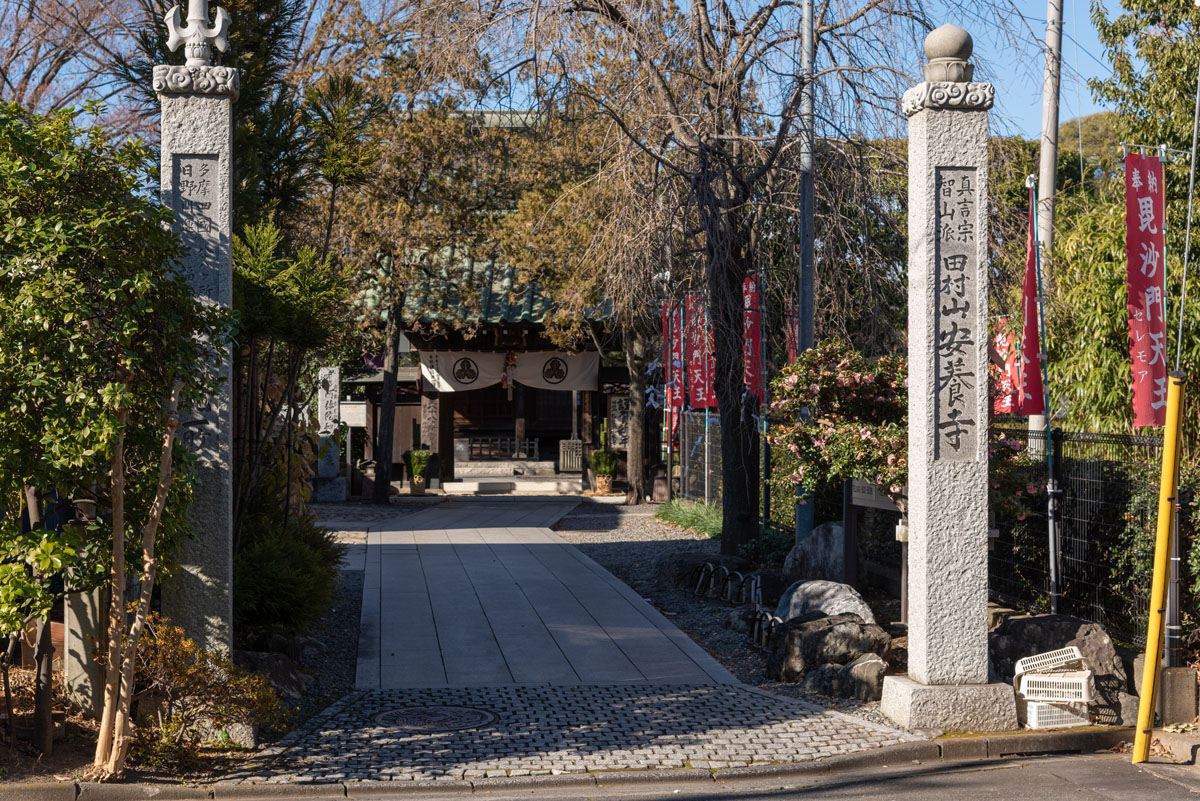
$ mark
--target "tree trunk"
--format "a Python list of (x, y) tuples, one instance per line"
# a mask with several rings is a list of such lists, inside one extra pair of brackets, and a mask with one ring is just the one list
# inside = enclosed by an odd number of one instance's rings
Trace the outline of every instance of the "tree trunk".
[(722, 471), (722, 526), (721, 553), (737, 556), (741, 547), (759, 537), (759, 444), (754, 417), (755, 407), (747, 398), (744, 388), (743, 342), (744, 338), (742, 292), (750, 258), (749, 234), (737, 212), (726, 211), (711, 215), (707, 241), (708, 282), (710, 313), (713, 329), (715, 357), (715, 385), (721, 425)]
[[(35, 673), (33, 735), (33, 747), (43, 756), (49, 756), (53, 749), (53, 650), (49, 615), (35, 622)], [(37, 531), (43, 527), (41, 490), (27, 485), (24, 490), (29, 521), (30, 531)]]
[(335, 214), (335, 207), (337, 188), (337, 184), (331, 183), (331, 187), (324, 241), (322, 252), (322, 261), (325, 261), (328, 257)]
[(646, 411), (645, 402), (648, 383), (645, 371), (648, 364), (651, 345), (644, 333), (635, 325), (631, 325), (624, 333), (625, 355), (630, 377), (630, 412), (627, 448), (627, 475), (629, 486), (625, 502), (632, 505), (643, 503), (647, 495), (647, 463), (645, 442), (646, 424)]
[(111, 750), (119, 687), (119, 673), (122, 660), (122, 643), (124, 627), (125, 549), (124, 531), (125, 517), (124, 493), (125, 477), (123, 461), (124, 441), (124, 427), (127, 420), (127, 410), (122, 406), (118, 411), (118, 420), (120, 425), (111, 463), (112, 530), (113, 534), (107, 660), (104, 702), (93, 765), (98, 769), (103, 767)]
[(389, 313), (386, 325), (386, 338), (384, 359), (382, 392), (375, 450), (375, 477), (373, 486), (372, 503), (389, 504), (389, 496), (393, 458), (393, 436), (396, 406), (397, 367), (399, 344), (400, 326), (398, 317), (400, 303)]

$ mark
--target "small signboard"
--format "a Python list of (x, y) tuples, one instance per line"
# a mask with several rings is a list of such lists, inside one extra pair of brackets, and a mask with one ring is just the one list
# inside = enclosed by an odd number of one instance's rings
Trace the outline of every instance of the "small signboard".
[(608, 447), (613, 450), (626, 450), (628, 446), (629, 424), (632, 405), (629, 395), (619, 396), (611, 395), (609, 400), (608, 435)]
[(853, 506), (879, 509), (887, 511), (900, 511), (896, 504), (876, 486), (865, 481), (852, 479), (852, 501)]

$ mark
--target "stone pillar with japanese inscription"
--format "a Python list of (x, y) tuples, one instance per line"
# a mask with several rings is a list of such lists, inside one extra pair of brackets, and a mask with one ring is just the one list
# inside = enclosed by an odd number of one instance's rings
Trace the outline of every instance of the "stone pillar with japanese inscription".
[[(152, 82), (161, 106), (161, 194), (164, 205), (174, 213), (173, 230), (180, 236), (185, 250), (180, 262), (182, 275), (205, 304), (232, 307), (232, 107), (240, 89), (237, 69), (210, 64), (212, 47), (225, 51), (230, 17), (220, 8), (210, 20), (207, 0), (189, 0), (187, 22), (181, 22), (178, 5), (165, 15), (169, 50), (185, 49), (186, 63), (180, 66), (155, 65)], [(163, 586), (163, 611), (205, 650), (229, 652), (232, 646), (232, 513), (233, 505), (231, 393), (231, 354), (228, 350), (220, 367), (198, 364), (196, 369), (216, 370), (220, 381), (215, 394), (204, 406), (187, 411), (182, 418), (180, 440), (197, 455), (197, 475), (190, 514), (191, 537), (179, 543), (179, 570)]]
[(341, 423), (340, 409), (341, 393), (340, 367), (323, 367), (318, 372), (318, 422), (320, 438), (316, 477), (314, 481), (312, 501), (316, 503), (342, 502), (348, 499), (348, 477), (340, 475), (342, 462), (340, 449), (335, 434)]
[(905, 93), (902, 104), (909, 121), (909, 295), (908, 666), (908, 675), (885, 677), (881, 710), (903, 727), (969, 731), (996, 731), (1016, 727), (1014, 689), (1004, 683), (989, 683), (987, 624), (988, 574), (988, 240), (987, 227), (988, 163), (987, 156), (988, 112), (995, 96), (991, 84), (972, 82), (972, 39), (966, 31), (946, 24), (926, 37), (926, 81)]

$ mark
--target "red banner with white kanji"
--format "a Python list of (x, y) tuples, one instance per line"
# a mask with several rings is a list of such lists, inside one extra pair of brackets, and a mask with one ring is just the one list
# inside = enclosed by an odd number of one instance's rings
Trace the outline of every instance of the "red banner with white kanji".
[(713, 383), (715, 371), (711, 329), (709, 325), (705, 297), (699, 293), (689, 293), (686, 303), (686, 329), (687, 365), (686, 376), (690, 408), (697, 409), (713, 407), (717, 405)]
[[(993, 348), (1003, 365), (993, 403), (993, 413), (1000, 415), (1019, 414), (1020, 374), (1018, 357), (1019, 353), (1014, 334), (1010, 331), (1001, 330), (993, 336)], [(1008, 325), (1008, 318), (1001, 318), (998, 325), (1003, 329)]]
[(762, 300), (757, 277), (746, 277), (743, 284), (743, 309), (744, 335), (743, 342), (744, 384), (747, 392), (762, 401), (763, 392), (762, 343)]
[(1165, 309), (1164, 191), (1162, 165), (1158, 157), (1129, 153), (1125, 161), (1127, 277), (1127, 303), (1132, 372), (1134, 427), (1164, 425), (1167, 388)]
[(1019, 371), (1018, 413), (1026, 416), (1045, 414), (1045, 402), (1042, 373), (1039, 321), (1036, 225), (1036, 196), (1034, 187), (1029, 187), (1029, 213), (1027, 239), (1027, 261), (1022, 294), (1022, 341)]
[(679, 415), (684, 406), (684, 377), (685, 373), (682, 317), (684, 308), (680, 305), (663, 303), (664, 366), (666, 401), (670, 423), (669, 437), (673, 438), (679, 422)]

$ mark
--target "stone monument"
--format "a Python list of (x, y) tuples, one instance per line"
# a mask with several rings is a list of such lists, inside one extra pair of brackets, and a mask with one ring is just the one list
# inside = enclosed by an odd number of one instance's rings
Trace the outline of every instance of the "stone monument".
[(321, 451), (317, 466), (317, 477), (314, 483), (313, 503), (341, 502), (349, 498), (347, 477), (340, 475), (340, 451), (334, 433), (341, 421), (340, 414), (340, 367), (326, 367), (319, 370), (318, 379), (318, 420)]
[(965, 30), (946, 24), (926, 37), (926, 81), (903, 94), (902, 108), (909, 121), (909, 422), (908, 675), (885, 677), (881, 709), (901, 727), (972, 731), (996, 731), (1016, 728), (1015, 692), (1009, 684), (989, 683), (987, 625), (988, 571), (988, 334), (987, 133), (994, 92), (990, 84), (972, 82), (972, 39)]
[[(153, 85), (161, 105), (161, 191), (163, 204), (175, 214), (173, 228), (186, 246), (180, 270), (198, 297), (208, 304), (232, 307), (232, 106), (240, 90), (237, 70), (210, 64), (212, 48), (225, 52), (230, 17), (220, 8), (210, 22), (207, 0), (189, 0), (186, 23), (181, 23), (178, 5), (165, 15), (169, 50), (185, 49), (186, 63), (182, 66), (154, 66)], [(228, 348), (217, 372), (221, 384), (205, 406), (182, 415), (181, 440), (198, 455), (198, 472), (190, 518), (192, 537), (179, 544), (180, 570), (163, 587), (163, 612), (206, 650), (227, 652), (231, 649), (232, 577), (231, 354)]]

